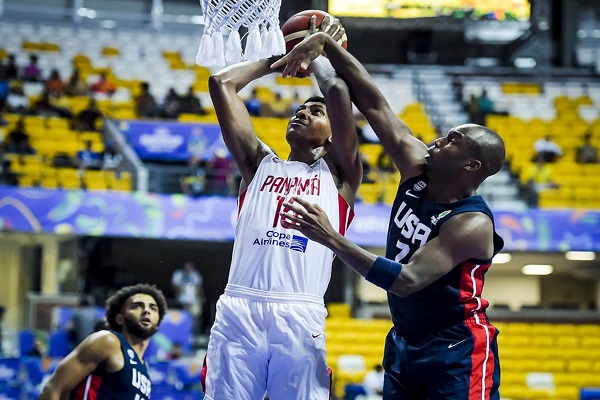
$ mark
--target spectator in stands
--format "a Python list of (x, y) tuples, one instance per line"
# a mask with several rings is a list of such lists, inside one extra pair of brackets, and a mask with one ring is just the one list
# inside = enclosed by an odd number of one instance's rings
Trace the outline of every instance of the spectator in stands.
[(382, 396), (383, 394), (384, 373), (382, 365), (378, 364), (370, 371), (364, 377), (362, 385), (364, 388), (367, 396)]
[(50, 75), (45, 83), (46, 92), (47, 91), (51, 94), (57, 94), (61, 96), (66, 95), (66, 85), (61, 78), (58, 69), (53, 69)]
[(158, 330), (167, 308), (165, 298), (160, 290), (147, 284), (140, 284), (122, 288), (106, 301), (106, 318), (111, 330), (103, 330), (92, 334), (87, 338), (59, 363), (49, 380), (45, 382), (39, 400), (47, 400), (77, 398), (76, 393), (90, 394), (90, 383), (95, 382), (91, 393), (93, 398), (102, 399), (149, 399), (151, 390), (151, 380), (144, 357), (151, 338)]
[(68, 103), (64, 102), (62, 96), (58, 95), (51, 95), (46, 89), (42, 94), (40, 99), (35, 102), (31, 111), (35, 114), (47, 117), (55, 117), (72, 118), (72, 114), (68, 107)]
[(167, 360), (175, 360), (180, 359), (183, 355), (183, 350), (182, 346), (180, 342), (174, 342), (169, 353), (166, 355)]
[(8, 133), (6, 141), (4, 145), (6, 153), (27, 154), (31, 154), (35, 153), (29, 142), (29, 137), (25, 131), (23, 120), (19, 119), (15, 127)]
[(83, 169), (99, 169), (101, 165), (101, 158), (99, 153), (94, 152), (92, 148), (93, 144), (91, 140), (88, 140), (83, 150), (77, 152), (76, 161), (78, 168)]
[(207, 111), (203, 108), (201, 102), (198, 97), (195, 96), (193, 86), (190, 87), (186, 95), (182, 96), (180, 100), (180, 112), (185, 113), (201, 115), (206, 115)]
[(66, 90), (66, 94), (69, 96), (84, 96), (89, 93), (88, 86), (84, 79), (80, 75), (79, 69), (75, 68), (72, 73), (67, 83)]
[(5, 108), (6, 112), (11, 113), (15, 113), (23, 115), (27, 113), (30, 106), (29, 99), (25, 95), (23, 90), (22, 81), (13, 81), (10, 86), (9, 92), (6, 98), (5, 104)]
[(478, 122), (475, 122), (481, 125), (485, 125), (486, 118), (488, 114), (494, 113), (494, 105), (493, 101), (489, 98), (485, 89), (483, 89), (482, 93), (477, 99), (477, 106)]
[(275, 92), (273, 101), (263, 104), (261, 111), (261, 116), (265, 117), (282, 118), (289, 118), (289, 113), (288, 106), (287, 102), (283, 100), (281, 93)]
[(245, 100), (244, 103), (246, 107), (246, 108), (251, 116), (260, 116), (261, 114), (262, 102), (258, 99), (257, 94), (257, 90), (258, 89), (254, 88), (251, 93), (250, 97)]
[(191, 157), (189, 164), (189, 172), (188, 172), (180, 177), (180, 181), (182, 192), (187, 195), (193, 197), (201, 196), (205, 194), (206, 180), (205, 163), (197, 157)]
[(78, 346), (86, 337), (95, 331), (97, 321), (95, 308), (88, 298), (83, 297), (80, 301), (77, 307), (72, 310), (73, 314), (71, 319), (67, 324), (66, 328), (69, 334), (70, 339), (73, 346), (74, 347)]
[(584, 136), (582, 144), (576, 148), (576, 162), (581, 164), (592, 163), (599, 163), (598, 148), (592, 145), (591, 140), (591, 134), (587, 132)]
[(298, 92), (294, 92), (294, 94), (288, 105), (287, 117), (291, 117), (291, 116), (295, 115), (296, 112), (298, 108), (303, 102)]
[(549, 134), (544, 138), (538, 139), (534, 144), (534, 152), (535, 150), (534, 161), (539, 163), (539, 156), (545, 162), (554, 162), (562, 156), (562, 150), (558, 144), (552, 140), (552, 136)]
[(9, 54), (8, 57), (7, 65), (5, 66), (4, 75), (5, 73), (5, 78), (9, 80), (15, 80), (19, 78), (19, 70), (17, 64), (16, 66), (15, 55), (13, 54)]
[(549, 189), (555, 189), (559, 186), (553, 181), (553, 169), (546, 161), (543, 154), (539, 153), (536, 157), (535, 163), (527, 169), (525, 178), (526, 186), (526, 191), (525, 195), (530, 206), (537, 206), (539, 195), (542, 191)]
[(180, 113), (180, 103), (181, 99), (179, 95), (175, 91), (173, 88), (170, 88), (164, 100), (162, 108), (162, 117), (169, 119), (177, 119)]
[(219, 148), (215, 150), (213, 158), (207, 162), (206, 166), (207, 174), (207, 190), (209, 194), (216, 195), (225, 196), (230, 194), (229, 185), (229, 178), (232, 171), (232, 162), (228, 157), (228, 153), (224, 148)]
[(74, 119), (73, 128), (80, 131), (97, 131), (98, 122), (103, 116), (103, 115), (98, 108), (96, 100), (94, 98), (90, 98), (87, 107), (78, 114)]
[(29, 63), (23, 69), (22, 77), (24, 81), (33, 82), (37, 82), (41, 81), (41, 70), (38, 65), (38, 56), (32, 53), (29, 57)]
[(202, 311), (204, 300), (203, 278), (201, 273), (195, 268), (194, 263), (190, 261), (186, 261), (183, 267), (175, 270), (172, 276), (171, 282), (175, 293), (177, 302), (180, 307), (190, 312), (194, 319), (194, 329), (197, 334), (201, 326)]
[(96, 97), (100, 97), (100, 98), (112, 96), (116, 90), (116, 86), (113, 82), (108, 79), (106, 72), (102, 71), (100, 75), (99, 80), (94, 83), (90, 86), (90, 90), (94, 95)]
[(146, 81), (141, 84), (141, 90), (140, 94), (136, 97), (135, 101), (136, 105), (136, 110), (138, 117), (143, 118), (155, 118), (159, 116), (159, 110), (158, 105), (155, 99), (150, 92), (149, 85)]
[(43, 339), (39, 336), (35, 335), (33, 339), (33, 346), (25, 355), (25, 356), (30, 357), (37, 357), (41, 358), (46, 356), (47, 354), (47, 348), (46, 344)]
[(116, 170), (121, 162), (122, 158), (121, 154), (118, 153), (112, 144), (108, 143), (105, 148), (105, 150), (102, 155), (102, 168), (105, 170)]

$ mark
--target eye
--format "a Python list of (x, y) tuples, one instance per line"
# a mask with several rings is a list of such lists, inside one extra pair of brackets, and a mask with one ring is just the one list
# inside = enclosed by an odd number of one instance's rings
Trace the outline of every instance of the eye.
[(313, 112), (313, 114), (318, 115), (325, 115), (324, 111), (321, 109), (315, 109)]

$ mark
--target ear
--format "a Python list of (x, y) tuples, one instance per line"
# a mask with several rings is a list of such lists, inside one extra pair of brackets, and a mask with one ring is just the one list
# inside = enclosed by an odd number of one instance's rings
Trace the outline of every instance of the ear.
[(480, 160), (475, 159), (471, 159), (466, 166), (466, 169), (470, 171), (475, 171), (479, 170), (482, 166), (482, 164)]
[(124, 323), (124, 316), (120, 313), (115, 316), (115, 321), (118, 325), (122, 326)]

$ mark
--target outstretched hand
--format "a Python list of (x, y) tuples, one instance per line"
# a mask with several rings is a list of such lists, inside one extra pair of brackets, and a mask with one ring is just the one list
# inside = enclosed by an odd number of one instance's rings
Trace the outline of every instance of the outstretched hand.
[(327, 216), (323, 210), (319, 205), (310, 203), (298, 197), (294, 197), (288, 202), (283, 203), (284, 211), (280, 212), (282, 226), (287, 229), (296, 229), (310, 239), (324, 245), (327, 240), (335, 236), (337, 233), (332, 226)]
[[(310, 22), (310, 29), (303, 41), (298, 44), (286, 55), (271, 65), (272, 70), (280, 67), (285, 66), (282, 75), (283, 77), (292, 76), (298, 76), (298, 74), (302, 74), (319, 55), (323, 54), (327, 36), (331, 36), (335, 42), (342, 38), (345, 32), (338, 19), (328, 15), (324, 17), (319, 28), (316, 28), (316, 21), (317, 15), (312, 15)], [(321, 33), (325, 35), (317, 35)]]

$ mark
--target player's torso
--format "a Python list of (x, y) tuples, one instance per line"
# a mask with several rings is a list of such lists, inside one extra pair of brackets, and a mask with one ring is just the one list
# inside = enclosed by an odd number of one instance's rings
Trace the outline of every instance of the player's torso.
[[(490, 260), (467, 260), (454, 267), (450, 272), (420, 291), (405, 297), (399, 297), (392, 294), (388, 295), (392, 315), (397, 328), (410, 331), (429, 327), (433, 330), (463, 320), (466, 311), (483, 310), (488, 303), (482, 304), (480, 297), (483, 284), (483, 276), (489, 267)], [(386, 257), (404, 264), (408, 263), (415, 252), (427, 242), (437, 237), (443, 224), (452, 217), (463, 212), (481, 212), (491, 216), (489, 209), (480, 196), (472, 196), (453, 203), (436, 203), (425, 200), (428, 185), (426, 177), (422, 176), (409, 179), (401, 185), (392, 208), (386, 248)]]
[(352, 216), (352, 211), (340, 195), (336, 187), (335, 182), (325, 160), (321, 159), (310, 165), (293, 161), (283, 161), (274, 156), (267, 156), (261, 163), (252, 181), (245, 192), (240, 197), (238, 207), (238, 217), (229, 284), (274, 292), (315, 294), (322, 297), (330, 279), (333, 254), (329, 249), (315, 242), (310, 241), (296, 230), (282, 228), (280, 211), (284, 211), (283, 202), (291, 201), (294, 195), (309, 202), (318, 204), (328, 216), (332, 225), (343, 234)]
[(137, 354), (119, 333), (112, 332), (120, 339), (124, 360), (124, 366), (121, 370), (111, 373), (103, 371), (101, 366), (78, 385), (71, 393), (71, 400), (146, 400), (150, 398), (151, 394), (151, 383), (147, 368)]

